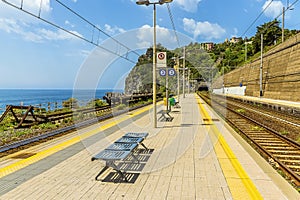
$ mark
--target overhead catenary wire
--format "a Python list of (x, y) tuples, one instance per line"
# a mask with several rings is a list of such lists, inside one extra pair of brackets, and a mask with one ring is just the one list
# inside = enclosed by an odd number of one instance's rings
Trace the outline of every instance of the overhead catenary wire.
[(175, 27), (174, 20), (171, 10), (170, 6), (169, 5), (168, 3), (167, 5), (168, 11), (172, 26), (174, 32), (178, 47), (180, 47), (180, 44), (176, 29)]
[(284, 12), (285, 12), (293, 7), (299, 0), (297, 0), (295, 1), (291, 4), (287, 6), (284, 10), (285, 11), (281, 11), (280, 13), (275, 19), (279, 18), (283, 13)]
[[(259, 15), (251, 24), (242, 35), (242, 36), (246, 36), (245, 35), (249, 30), (256, 22), (267, 9), (268, 8), (269, 8), (273, 1), (274, 0), (271, 0), (269, 3), (263, 10)], [(299, 0), (295, 0), (292, 4), (288, 4), (284, 11), (284, 12), (292, 8)], [(280, 13), (275, 19), (279, 18), (283, 13), (283, 11), (280, 12)]]
[(269, 2), (269, 3), (262, 11), (250, 25), (245, 31), (242, 35), (242, 37), (246, 35), (246, 34), (250, 29), (262, 15), (272, 3), (274, 1), (272, 0)]
[[(90, 25), (95, 29), (102, 33), (106, 36), (113, 40), (114, 41), (121, 46), (125, 47), (129, 52), (130, 48), (129, 48), (120, 42), (104, 31), (102, 30), (98, 27), (92, 23), (76, 12), (66, 5), (60, 1), (58, 0), (54, 0), (57, 2), (68, 10), (72, 13), (74, 14), (81, 19)], [(130, 51), (132, 52), (139, 56), (141, 55), (139, 54), (135, 51)]]
[[(99, 45), (98, 40), (99, 42), (99, 37), (98, 35), (97, 43), (93, 41), (95, 39), (90, 40), (81, 35), (76, 33), (76, 32), (68, 30), (65, 28), (48, 20), (41, 17), (40, 11), (38, 15), (37, 15), (27, 10), (23, 9), (23, 0), (22, 0), (21, 5), (20, 7), (6, 0), (2, 0), (2, 2), (6, 3), (6, 4), (24, 12), (25, 13), (39, 19), (40, 20), (54, 27), (63, 31), (80, 39), (84, 41), (102, 49), (108, 52), (128, 61), (135, 64), (137, 62), (128, 58), (128, 52), (132, 52), (139, 56), (140, 56), (137, 52), (132, 50), (102, 30), (97, 27), (93, 24), (78, 14), (74, 11), (70, 10), (72, 13), (79, 17), (94, 28), (98, 29), (97, 30), (105, 35), (111, 39), (119, 45), (124, 47), (127, 51), (125, 55), (125, 56), (118, 53), (114, 51)], [(60, 1), (56, 0), (59, 3), (66, 8)], [(39, 10), (42, 10), (41, 6), (42, 4), (41, 3)]]
[[(293, 4), (288, 5), (288, 7), (283, 10), (285, 11), (281, 11), (277, 17), (274, 19), (278, 19), (282, 14), (283, 16), (283, 13), (292, 8), (299, 0), (297, 0), (292, 3)], [(268, 24), (268, 26), (263, 29), (262, 33), (263, 33), (270, 27), (274, 24), (274, 20), (273, 22)]]

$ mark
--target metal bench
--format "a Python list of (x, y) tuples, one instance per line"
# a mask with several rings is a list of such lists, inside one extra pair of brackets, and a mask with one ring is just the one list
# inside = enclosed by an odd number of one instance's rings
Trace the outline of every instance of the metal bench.
[(161, 115), (158, 120), (161, 121), (172, 121), (173, 119), (173, 118), (169, 113), (171, 112), (168, 110), (161, 110), (156, 114), (161, 114)]
[(143, 143), (143, 142), (145, 138), (141, 137), (131, 137), (124, 135), (124, 136), (116, 141), (114, 142), (117, 143), (136, 143), (142, 145), (147, 151), (148, 149)]
[[(144, 140), (148, 135), (148, 133), (127, 133), (121, 138), (116, 141), (105, 149), (100, 152), (91, 158), (92, 161), (97, 160), (102, 160), (106, 162), (106, 163), (103, 169), (99, 172), (95, 178), (95, 180), (98, 180), (98, 177), (103, 173), (110, 167), (114, 169), (127, 183), (129, 181), (128, 180), (125, 175), (117, 165), (116, 162), (125, 161), (131, 154), (134, 159), (138, 161), (138, 160), (134, 154), (135, 150), (138, 146), (140, 144), (147, 150), (149, 149), (142, 143)], [(145, 137), (138, 137), (138, 135), (143, 136)]]
[(127, 158), (131, 153), (131, 151), (127, 151), (123, 150), (122, 151), (116, 150), (107, 150), (105, 149), (93, 157), (92, 156), (92, 161), (97, 160), (103, 160), (107, 163), (106, 164), (104, 167), (98, 174), (95, 178), (95, 180), (98, 180), (98, 177), (103, 173), (110, 167), (117, 171), (118, 174), (127, 182), (129, 182), (124, 174), (116, 164), (115, 162), (123, 160)]
[(179, 102), (175, 102), (174, 108), (181, 108), (181, 105), (180, 107)]

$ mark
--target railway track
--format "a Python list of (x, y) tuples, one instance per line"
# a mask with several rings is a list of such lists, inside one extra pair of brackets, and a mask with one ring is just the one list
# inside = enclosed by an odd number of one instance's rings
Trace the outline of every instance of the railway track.
[(260, 154), (290, 182), (296, 187), (300, 188), (300, 144), (282, 134), (282, 128), (291, 131), (298, 131), (294, 134), (300, 133), (300, 123), (297, 117), (285, 115), (269, 110), (265, 111), (262, 109), (232, 101), (232, 100), (219, 97), (214, 97), (212, 100), (209, 96), (202, 93), (198, 95), (210, 105), (212, 105), (213, 109), (220, 114), (255, 148)]
[[(0, 158), (7, 155), (29, 147), (52, 139), (53, 138), (58, 137), (69, 132), (71, 132), (77, 129), (83, 128), (88, 126), (105, 120), (137, 109), (145, 106), (150, 104), (152, 103), (146, 103), (148, 104), (139, 105), (134, 107), (130, 107), (129, 109), (112, 112), (106, 114), (99, 117), (94, 118), (80, 122), (77, 123), (72, 125), (54, 130), (35, 136), (22, 140), (12, 143), (6, 145), (0, 146)], [(106, 107), (102, 109), (107, 109), (107, 107)]]

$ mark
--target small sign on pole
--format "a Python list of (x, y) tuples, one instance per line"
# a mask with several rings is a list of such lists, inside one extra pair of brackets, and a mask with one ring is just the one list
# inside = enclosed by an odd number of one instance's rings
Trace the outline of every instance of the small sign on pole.
[(160, 76), (166, 76), (166, 70), (164, 69), (160, 69), (159, 72)]
[(166, 52), (158, 52), (157, 55), (157, 63), (159, 67), (166, 67)]
[(169, 69), (168, 70), (168, 75), (171, 76), (175, 76), (176, 74), (175, 69), (171, 68)]

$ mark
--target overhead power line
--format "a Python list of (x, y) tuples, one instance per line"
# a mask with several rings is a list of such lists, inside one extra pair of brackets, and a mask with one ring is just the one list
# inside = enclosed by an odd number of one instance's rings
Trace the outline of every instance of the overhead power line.
[(173, 17), (169, 4), (167, 4), (168, 11), (171, 22), (173, 29), (176, 39), (178, 47), (180, 47), (180, 43), (179, 40), (175, 26)]
[[(81, 35), (77, 34), (73, 31), (68, 30), (65, 28), (57, 24), (46, 19), (41, 17), (42, 4), (42, 0), (41, 1), (38, 15), (31, 12), (23, 8), (23, 0), (21, 2), (20, 7), (12, 3), (5, 0), (2, 0), (3, 2), (32, 16), (37, 18), (42, 21), (52, 26), (61, 30), (82, 40), (91, 44), (119, 57), (124, 59), (135, 64), (137, 62), (128, 58), (128, 52), (132, 52), (137, 55), (140, 56), (136, 51), (131, 50), (131, 49), (114, 38), (83, 17), (61, 2), (59, 0), (55, 0), (55, 1), (85, 22), (89, 24), (89, 25), (93, 27), (93, 34), (92, 39), (88, 39), (85, 37)], [(99, 43), (99, 37), (97, 41), (94, 41), (94, 30), (96, 30), (102, 33), (106, 36), (113, 40), (116, 44), (125, 48), (126, 52), (125, 56), (117, 52), (102, 46)]]
[[(293, 7), (299, 0), (294, 1), (292, 4), (291, 4), (287, 6), (288, 7), (284, 9), (284, 13), (285, 12)], [(279, 18), (283, 13), (283, 11), (280, 12), (280, 13), (275, 19)]]
[(269, 3), (263, 10), (256, 18), (250, 25), (242, 35), (242, 37), (245, 36), (245, 35), (249, 30), (256, 22), (266, 10), (271, 4), (273, 1), (274, 0), (271, 0)]
[[(129, 48), (117, 40), (115, 39), (110, 35), (104, 31), (99, 28), (95, 25), (90, 22), (79, 14), (77, 13), (69, 7), (62, 3), (61, 1), (57, 0), (55, 1), (57, 2), (68, 10), (87, 23), (97, 30), (105, 35), (114, 41), (121, 46), (125, 47), (129, 52), (130, 49)], [(131, 51), (134, 53), (139, 56), (141, 56), (135, 51)]]
[[(273, 1), (273, 0), (269, 2), (269, 3), (265, 8), (259, 15), (246, 30), (243, 34), (242, 36), (246, 36), (245, 35), (249, 30), (261, 16), (271, 4)], [(288, 4), (284, 11), (286, 11), (292, 8), (299, 0), (295, 0), (292, 4)], [(280, 12), (280, 13), (275, 19), (279, 18), (283, 13), (283, 11)]]

